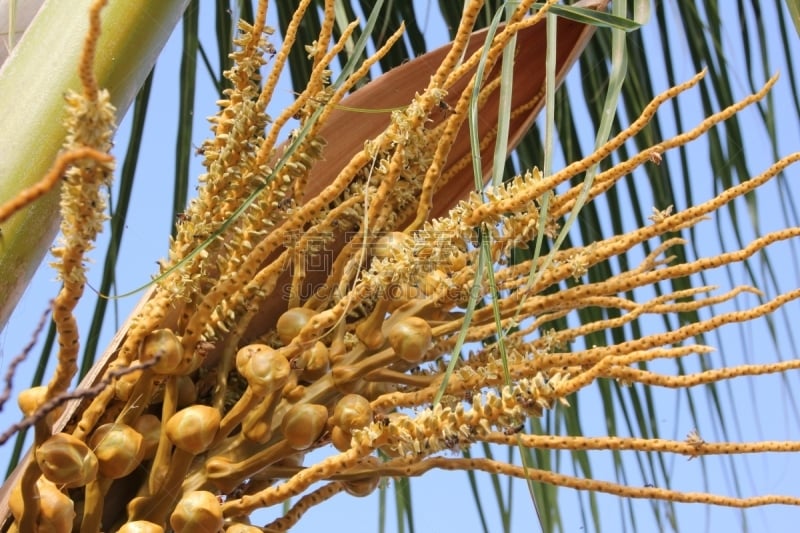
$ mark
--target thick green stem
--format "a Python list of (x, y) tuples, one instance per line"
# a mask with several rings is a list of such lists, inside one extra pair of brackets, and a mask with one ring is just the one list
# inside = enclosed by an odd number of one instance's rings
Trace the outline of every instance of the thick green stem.
[[(64, 141), (64, 93), (80, 89), (77, 76), (79, 58), (88, 24), (88, 11), (91, 0), (76, 0), (71, 2), (47, 1), (0, 70), (0, 99), (6, 104), (0, 107), (0, 204), (15, 197), (20, 191), (38, 182), (52, 164)], [(141, 0), (134, 2), (110, 2), (103, 12), (102, 33), (97, 49), (95, 71), (98, 84), (110, 90), (119, 121), (134, 98), (187, 5), (189, 0)], [(52, 241), (58, 228), (58, 193), (53, 191), (0, 225), (0, 328), (4, 325)]]

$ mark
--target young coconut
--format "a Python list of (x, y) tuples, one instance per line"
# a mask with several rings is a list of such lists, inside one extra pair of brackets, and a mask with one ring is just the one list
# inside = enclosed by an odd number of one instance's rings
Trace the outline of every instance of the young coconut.
[(305, 350), (301, 356), (301, 369), (300, 379), (305, 382), (313, 382), (319, 379), (328, 373), (330, 369), (329, 351), (327, 346), (321, 341), (317, 341), (310, 349)]
[(35, 459), (44, 476), (55, 484), (68, 488), (82, 487), (96, 478), (98, 470), (98, 462), (97, 458), (90, 448), (82, 441), (68, 433), (56, 433), (35, 449)]
[(170, 375), (176, 372), (182, 362), (184, 355), (183, 347), (179, 339), (171, 329), (164, 328), (155, 330), (148, 334), (142, 343), (139, 354), (139, 358), (142, 363), (147, 363), (151, 361), (155, 361), (154, 365), (150, 368), (153, 372), (164, 375)]
[(170, 524), (176, 533), (219, 532), (223, 526), (223, 517), (221, 504), (213, 493), (206, 491), (193, 491), (187, 493), (181, 498), (170, 517)]
[[(45, 478), (41, 476), (36, 483), (39, 509), (37, 520), (38, 532), (68, 533), (72, 531), (74, 520), (76, 516), (73, 500), (66, 494), (60, 491), (57, 486)], [(19, 484), (12, 490), (9, 500), (10, 510), (16, 521), (20, 521), (25, 507), (29, 505), (35, 505), (35, 502), (25, 502), (22, 498), (21, 486)]]
[(389, 329), (388, 338), (390, 345), (398, 357), (409, 363), (416, 364), (420, 362), (424, 359), (425, 354), (431, 345), (433, 336), (431, 327), (426, 320), (415, 316), (409, 316), (393, 324)]
[(359, 429), (368, 425), (373, 420), (373, 412), (369, 401), (361, 395), (355, 394), (347, 394), (340, 399), (335, 406), (333, 415), (331, 419), (332, 430), (331, 431), (331, 440), (334, 445), (339, 451), (343, 452), (349, 449), (352, 437), (351, 432), (355, 429)]
[(285, 357), (269, 346), (258, 344), (253, 344), (240, 349), (236, 357), (237, 371), (248, 381), (248, 387), (242, 396), (226, 415), (221, 426), (220, 437), (218, 441), (229, 433), (241, 420), (243, 434), (250, 440), (261, 443), (265, 442), (270, 438), (272, 413), (279, 402), (283, 389), (292, 374), (291, 366)]
[[(372, 493), (378, 486), (381, 479), (379, 476), (372, 475), (350, 480), (343, 480), (342, 485), (347, 493), (356, 497), (365, 497)], [(380, 462), (378, 458), (373, 455), (364, 458), (362, 461), (365, 466), (374, 468), (378, 466)]]
[(104, 500), (113, 480), (125, 477), (141, 464), (145, 451), (143, 443), (143, 437), (131, 427), (123, 423), (109, 423), (98, 427), (88, 442), (97, 458), (100, 476), (86, 485), (86, 502), (82, 524), (82, 528), (88, 531), (98, 531), (101, 527)]
[(142, 436), (143, 459), (147, 460), (151, 459), (155, 456), (161, 432), (161, 420), (155, 415), (148, 413), (142, 415), (135, 420), (132, 427)]
[(289, 345), (293, 339), (297, 336), (304, 326), (309, 322), (316, 312), (310, 309), (296, 307), (287, 310), (279, 317), (276, 323), (276, 328), (279, 338), (284, 345)]
[[(46, 401), (47, 386), (43, 385), (34, 387), (21, 391), (18, 397), (18, 405), (23, 414), (27, 417), (33, 416)], [(60, 406), (48, 413), (45, 420), (51, 428), (53, 423), (60, 417), (64, 409), (64, 406)]]
[(236, 523), (232, 524), (225, 529), (225, 533), (263, 533), (264, 530), (262, 528), (247, 524)]
[(89, 441), (89, 445), (98, 459), (100, 475), (112, 479), (117, 479), (127, 476), (141, 463), (145, 453), (144, 440), (141, 434), (131, 427), (125, 424), (115, 423), (109, 423), (98, 427), (93, 434)]
[(128, 512), (131, 519), (149, 520), (155, 523), (164, 523), (170, 509), (174, 504), (180, 491), (180, 487), (195, 457), (207, 450), (214, 440), (220, 426), (221, 416), (215, 408), (203, 405), (193, 405), (177, 412), (168, 420), (164, 427), (165, 434), (175, 449), (170, 459), (167, 472), (157, 491), (149, 496), (137, 497), (128, 504)]
[(318, 404), (304, 403), (293, 405), (282, 418), (281, 426), (284, 437), (294, 450), (305, 450), (314, 444), (324, 432), (328, 417), (328, 411), (326, 407)]
[(128, 522), (118, 529), (116, 533), (164, 533), (164, 528), (151, 522), (142, 520), (136, 520), (138, 521)]

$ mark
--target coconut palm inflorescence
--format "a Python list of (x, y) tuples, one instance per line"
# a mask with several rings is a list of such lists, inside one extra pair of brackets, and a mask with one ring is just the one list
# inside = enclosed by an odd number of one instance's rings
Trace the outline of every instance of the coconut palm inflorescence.
[[(701, 82), (703, 73), (659, 95), (631, 125), (589, 156), (547, 176), (534, 168), (500, 185), (474, 191), (466, 121), (471, 104), (479, 106), (483, 124), (476, 133), (481, 151), (493, 143), (501, 78), (498, 63), (508, 42), (542, 38), (545, 9), (529, 15), (532, 2), (522, 2), (492, 36), (471, 33), (481, 3), (467, 1), (454, 43), (393, 72), (413, 80), (401, 103), (362, 130), (341, 130), (358, 107), (381, 101), (383, 87), (371, 84), (345, 97), (402, 34), (393, 34), (375, 55), (334, 80), (330, 63), (350, 39), (354, 23), (333, 43), (334, 1), (328, 1), (319, 38), (305, 46), (312, 66), (307, 88), (275, 119), (265, 113), (308, 3), (302, 1), (279, 50), (269, 43), (263, 1), (252, 24), (241, 22), (227, 88), (212, 123), (213, 137), (202, 146), (205, 170), (197, 196), (180, 218), (170, 251), (149, 293), (103, 361), (92, 389), (77, 397), (58, 422), (50, 415), (75, 372), (71, 302), (79, 297), (85, 281), (75, 273), (102, 217), (102, 201), (80, 199), (101, 190), (110, 170), (107, 136), (72, 137), (63, 157), (70, 161), (62, 205), (79, 213), (65, 216), (65, 243), (58, 253), (64, 288), (55, 305), (61, 343), (58, 370), (49, 387), (23, 396), (36, 428), (33, 454), (14, 479), (10, 506), (16, 531), (69, 530), (74, 516), (82, 531), (258, 531), (249, 520), (255, 510), (303, 496), (266, 530), (287, 530), (312, 506), (340, 492), (365, 497), (385, 478), (418, 476), (433, 468), (486, 471), (564, 486), (634, 497), (746, 507), (771, 503), (800, 504), (800, 497), (778, 496), (743, 498), (603, 482), (485, 458), (461, 457), (460, 452), (482, 443), (532, 448), (630, 450), (700, 455), (799, 450), (797, 442), (723, 443), (635, 438), (540, 435), (528, 430), (527, 421), (557, 407), (569, 409), (571, 395), (602, 380), (679, 387), (800, 367), (796, 360), (667, 377), (646, 369), (643, 362), (709, 353), (710, 348), (691, 340), (724, 324), (761, 317), (800, 295), (794, 290), (752, 309), (722, 314), (616, 344), (569, 351), (569, 342), (595, 331), (621, 327), (645, 313), (672, 314), (695, 311), (755, 290), (744, 286), (712, 297), (712, 287), (695, 287), (636, 302), (622, 294), (663, 281), (678, 279), (744, 259), (779, 240), (800, 237), (800, 227), (769, 233), (737, 251), (681, 263), (670, 256), (670, 248), (684, 242), (671, 234), (691, 227), (738, 197), (752, 191), (800, 158), (791, 154), (757, 176), (685, 211), (658, 211), (647, 226), (584, 246), (567, 248), (525, 260), (509, 259), (539, 235), (555, 237), (574, 205), (598, 197), (639, 166), (657, 163), (662, 154), (694, 139), (765, 95), (775, 80), (754, 95), (705, 119), (685, 134), (657, 143), (598, 174), (584, 194), (569, 181), (603, 160), (645, 127), (660, 105)], [(648, 243), (653, 245), (640, 264), (598, 282), (586, 274), (603, 262)], [(71, 128), (112, 128), (83, 109), (106, 110), (102, 93), (88, 79)], [(514, 128), (525, 129), (542, 104), (541, 82), (514, 101)], [(619, 310), (617, 317), (555, 330), (550, 324), (590, 305)], [(591, 34), (591, 27), (561, 20), (569, 51), (560, 57), (559, 71), (565, 70)], [(300, 123), (282, 144), (279, 132), (293, 118)], [(328, 454), (310, 465), (304, 457), (316, 449)], [(568, 289), (550, 290), (569, 279)], [(260, 75), (269, 58), (273, 70)], [(599, 9), (605, 2), (584, 2)]]

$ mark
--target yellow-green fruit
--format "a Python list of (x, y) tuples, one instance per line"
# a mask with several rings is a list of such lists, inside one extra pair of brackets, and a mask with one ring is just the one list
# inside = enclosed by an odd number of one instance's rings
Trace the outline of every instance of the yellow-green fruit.
[(223, 526), (223, 518), (222, 509), (219, 501), (215, 495), (207, 491), (193, 491), (184, 494), (170, 517), (170, 524), (176, 533), (219, 532)]
[(201, 405), (195, 405), (183, 409), (174, 414), (166, 424), (165, 429), (167, 437), (175, 446), (184, 451), (197, 455), (205, 451), (212, 442), (220, 426), (221, 418), (219, 411), (213, 407)]
[(340, 399), (335, 406), (332, 421), (333, 425), (339, 427), (346, 432), (350, 433), (355, 429), (360, 429), (372, 422), (373, 416), (373, 412), (369, 401), (365, 398), (357, 394), (347, 394)]
[(405, 361), (414, 364), (418, 363), (423, 360), (425, 354), (431, 345), (432, 339), (432, 328), (424, 319), (413, 316), (404, 318), (392, 325), (389, 331), (388, 338), (390, 345), (398, 356)]
[(147, 335), (140, 348), (139, 360), (143, 363), (148, 363), (155, 360), (152, 370), (160, 374), (171, 374), (179, 367), (183, 359), (183, 348), (181, 342), (172, 330), (168, 329), (158, 329)]
[(113, 423), (108, 423), (97, 428), (90, 439), (89, 444), (97, 458), (101, 475), (108, 478), (117, 479), (127, 476), (141, 463), (144, 453), (143, 436), (127, 424)]
[(292, 448), (299, 450), (305, 450), (318, 440), (325, 429), (328, 417), (328, 411), (325, 406), (316, 404), (304, 403), (292, 406), (283, 417), (281, 427), (285, 438)]
[(236, 361), (237, 370), (246, 380), (256, 395), (265, 395), (283, 388), (289, 380), (292, 373), (291, 366), (285, 357), (269, 346), (260, 344), (252, 344), (242, 348), (237, 352)]
[(35, 450), (35, 458), (42, 472), (47, 479), (60, 486), (67, 488), (81, 487), (95, 479), (98, 471), (98, 461), (95, 455), (83, 441), (67, 433), (56, 433)]
[[(39, 533), (71, 533), (73, 526), (73, 522), (76, 515), (72, 499), (66, 494), (60, 491), (56, 485), (44, 478), (39, 478), (36, 485), (38, 493), (39, 511), (37, 522)], [(23, 501), (21, 488), (18, 483), (12, 491), (9, 500), (9, 507), (13, 516), (18, 522), (21, 518), (24, 508), (32, 503)]]
[(151, 522), (143, 520), (136, 520), (138, 521), (129, 522), (125, 524), (116, 531), (119, 533), (164, 533), (164, 529), (161, 526)]
[(284, 345), (288, 345), (299, 333), (305, 325), (309, 322), (316, 312), (310, 309), (296, 307), (287, 310), (279, 317), (276, 326), (276, 330), (281, 341)]
[(143, 437), (143, 459), (152, 459), (155, 455), (161, 432), (161, 420), (155, 415), (147, 413), (139, 416), (133, 424), (134, 429)]

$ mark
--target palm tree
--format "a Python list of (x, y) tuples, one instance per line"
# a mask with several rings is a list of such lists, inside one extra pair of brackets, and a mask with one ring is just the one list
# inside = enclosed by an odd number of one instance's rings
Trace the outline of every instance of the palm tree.
[[(666, 107), (640, 135), (620, 149), (616, 157), (623, 159), (659, 140), (668, 138), (760, 87), (776, 68), (782, 70), (782, 80), (768, 98), (748, 115), (732, 119), (710, 131), (706, 144), (689, 145), (663, 157), (660, 165), (648, 165), (604, 196), (605, 201), (585, 204), (563, 247), (582, 246), (645, 225), (653, 207), (684, 209), (757, 174), (796, 145), (800, 105), (792, 59), (799, 51), (787, 8), (777, 0), (767, 5), (737, 3), (735, 17), (727, 4), (683, 2), (656, 3), (649, 23), (626, 35), (627, 70), (613, 131), (620, 131), (663, 89), (678, 84), (705, 66), (709, 73), (694, 95)], [(706, 440), (789, 439), (794, 435), (759, 426), (758, 419), (739, 418), (743, 396), (770, 410), (761, 385), (714, 384), (665, 396), (648, 387), (625, 387), (607, 380), (589, 395), (574, 397), (571, 408), (549, 411), (540, 419), (531, 419), (528, 431), (535, 434), (583, 434), (632, 435), (650, 438), (698, 429)], [(195, 84), (211, 82), (220, 93), (226, 83), (220, 72), (230, 67), (234, 14), (253, 20), (251, 2), (217, 2), (215, 8), (216, 35), (202, 34), (200, 13), (209, 6), (192, 1), (184, 15), (174, 184), (158, 194), (173, 197), (168, 227), (161, 228), (166, 236), (186, 206), (194, 151)], [(562, 452), (534, 449), (530, 459), (536, 467), (588, 477), (606, 477), (628, 485), (680, 486), (683, 490), (706, 490), (746, 495), (752, 492), (746, 483), (754, 464), (740, 459), (698, 461), (699, 480), (694, 489), (687, 488), (673, 474), (681, 469), (664, 456), (638, 452), (630, 457), (614, 451), (609, 462), (583, 451)], [(619, 66), (611, 30), (600, 29), (585, 50), (573, 75), (556, 95), (557, 146), (551, 153), (555, 161), (575, 162), (593, 151), (594, 133), (600, 129), (605, 89)], [(680, 262), (715, 254), (722, 249), (738, 248), (775, 226), (799, 226), (790, 178), (779, 176), (774, 189), (762, 189), (717, 215), (708, 232), (686, 231), (687, 244), (670, 249)], [(533, 492), (543, 530), (566, 530), (578, 523), (597, 530), (608, 522), (611, 507), (620, 513), (614, 520), (643, 529), (687, 527), (692, 516), (681, 504), (649, 505), (535, 484)], [(129, 207), (138, 208), (131, 198), (147, 108), (158, 95), (150, 92), (152, 78), (148, 77), (134, 105), (129, 146), (122, 170), (102, 279), (95, 282), (98, 293), (107, 294), (139, 283), (115, 276)], [(376, 48), (405, 21), (407, 40), (397, 44), (379, 63), (383, 72), (450, 39), (433, 39), (424, 22), (441, 16), (444, 28), (456, 28), (462, 11), (447, 2), (438, 10), (422, 4), (394, 2), (370, 36)], [(704, 340), (721, 350), (720, 364), (735, 365), (739, 343), (751, 354), (756, 347), (790, 360), (795, 355), (789, 310), (778, 311), (760, 334), (743, 329)], [(766, 251), (745, 262), (742, 271), (729, 267), (719, 282), (728, 288), (743, 282), (762, 289), (764, 301), (797, 286), (796, 262)], [(501, 527), (485, 516), (495, 513), (503, 528), (511, 528), (512, 490), (503, 477), (452, 473), (466, 477), (486, 530)], [(378, 492), (381, 507), (392, 490), (398, 509), (398, 530), (407, 527), (429, 530), (428, 515), (411, 499), (418, 486), (402, 482)], [(512, 176), (544, 161), (544, 122), (539, 121), (522, 140), (505, 175)], [(106, 299), (97, 298), (97, 309), (87, 331), (81, 373), (87, 373), (101, 345), (95, 341), (115, 318)], [(584, 339), (585, 346), (613, 344), (642, 335), (652, 324), (635, 319), (627, 327), (596, 333)], [(633, 268), (641, 259), (624, 254), (590, 272), (595, 281)], [(297, 47), (290, 59), (289, 67), (295, 92), (305, 88), (309, 74), (304, 52)], [(791, 393), (792, 375), (775, 379), (775, 388), (785, 393), (779, 404), (796, 420), (796, 405)], [(532, 504), (525, 501), (524, 488), (514, 488), (513, 513), (531, 516)], [(300, 39), (309, 43), (319, 32), (320, 21), (308, 16), (299, 30)], [(281, 32), (285, 30), (296, 3), (280, 1), (275, 7)], [(340, 5), (347, 20), (372, 11), (373, 2)], [(688, 313), (664, 318), (666, 330), (703, 318), (700, 314)], [(580, 312), (579, 320), (586, 324), (615, 316), (595, 308)], [(654, 286), (656, 294), (686, 289), (688, 279)], [(488, 26), (500, 5), (490, 5), (480, 14), (478, 25)], [(56, 334), (52, 331), (46, 336), (42, 359), (47, 360)], [(762, 517), (744, 513), (736, 517), (755, 526)], [(691, 372), (679, 358), (671, 373)], [(718, 467), (728, 476), (725, 484), (718, 483)], [(491, 485), (497, 497), (487, 496), (484, 485)], [(499, 450), (487, 447), (482, 452), (496, 455)], [(712, 283), (704, 278), (693, 280), (695, 284)], [(600, 417), (605, 421), (600, 427), (591, 419)], [(23, 448), (20, 439), (13, 461)]]

